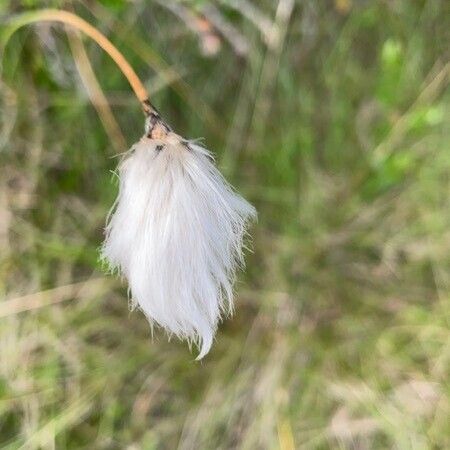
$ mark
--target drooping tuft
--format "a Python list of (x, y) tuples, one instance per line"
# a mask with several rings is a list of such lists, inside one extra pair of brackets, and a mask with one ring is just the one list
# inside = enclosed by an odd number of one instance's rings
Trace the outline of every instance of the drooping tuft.
[(243, 242), (249, 222), (256, 217), (256, 210), (232, 189), (215, 166), (211, 154), (199, 145), (188, 142), (169, 130), (156, 138), (145, 136), (126, 154), (119, 167), (120, 187), (119, 196), (108, 220), (102, 254), (112, 269), (118, 269), (128, 280), (133, 302), (141, 308), (151, 323), (156, 323), (172, 334), (199, 345), (200, 352), (197, 359), (204, 357), (210, 350), (219, 320), (233, 311), (233, 286), (236, 270), (244, 265), (243, 252)]

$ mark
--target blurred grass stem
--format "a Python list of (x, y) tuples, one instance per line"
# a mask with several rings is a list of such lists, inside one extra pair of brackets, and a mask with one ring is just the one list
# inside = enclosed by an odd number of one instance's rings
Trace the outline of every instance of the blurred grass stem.
[(128, 146), (119, 126), (114, 117), (113, 113), (106, 97), (96, 77), (79, 33), (69, 29), (67, 34), (72, 54), (81, 79), (87, 91), (89, 97), (96, 110), (105, 129), (108, 135), (112, 137), (111, 141), (116, 150), (120, 152)]

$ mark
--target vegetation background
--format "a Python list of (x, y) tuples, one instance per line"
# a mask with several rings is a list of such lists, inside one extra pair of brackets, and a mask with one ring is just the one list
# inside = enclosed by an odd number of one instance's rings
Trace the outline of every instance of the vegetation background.
[(162, 115), (185, 137), (204, 137), (226, 176), (259, 210), (259, 223), (253, 228), (253, 253), (247, 257), (248, 267), (237, 286), (236, 316), (221, 325), (214, 348), (205, 360), (197, 364), (187, 346), (156, 332), (154, 338), (141, 312), (128, 313), (126, 285), (103, 274), (97, 258), (105, 217), (115, 198), (118, 186), (111, 174), (121, 153), (140, 137), (144, 128), (140, 108), (121, 73), (96, 44), (63, 27), (46, 24), (24, 28), (15, 34), (2, 56), (0, 127), (0, 446), (4, 449), (388, 449), (450, 449), (450, 330), (450, 173), (449, 84), (450, 4), (444, 0), (281, 0), (147, 1), (143, 0), (73, 1), (1, 0), (0, 9), (2, 31), (13, 13), (40, 7), (57, 7), (75, 11), (110, 37), (141, 75)]

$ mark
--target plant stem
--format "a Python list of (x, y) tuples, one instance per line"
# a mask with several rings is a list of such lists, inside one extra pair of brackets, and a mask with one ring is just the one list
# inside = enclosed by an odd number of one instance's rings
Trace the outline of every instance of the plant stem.
[(96, 28), (78, 16), (70, 12), (61, 10), (51, 9), (43, 9), (23, 13), (13, 17), (9, 22), (9, 27), (4, 37), (6, 43), (12, 34), (21, 27), (29, 24), (41, 22), (59, 22), (71, 26), (92, 38), (115, 62), (130, 84), (136, 96), (141, 103), (145, 113), (148, 115), (153, 109), (150, 104), (148, 92), (134, 70), (120, 51), (114, 46), (110, 40), (106, 37)]

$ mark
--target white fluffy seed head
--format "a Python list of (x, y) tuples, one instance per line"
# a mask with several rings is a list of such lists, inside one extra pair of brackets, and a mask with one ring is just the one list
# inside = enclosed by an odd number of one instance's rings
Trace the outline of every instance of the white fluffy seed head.
[(119, 167), (120, 187), (119, 196), (108, 220), (102, 255), (112, 269), (117, 269), (128, 279), (133, 303), (139, 306), (152, 324), (157, 323), (168, 332), (198, 345), (200, 352), (197, 359), (201, 359), (210, 349), (220, 318), (231, 313), (233, 306), (233, 284), (237, 267), (243, 266), (243, 241), (250, 220), (256, 218), (256, 210), (234, 191), (217, 169), (209, 152), (200, 146), (183, 140), (177, 135), (171, 132), (161, 139), (143, 138), (126, 154)]

